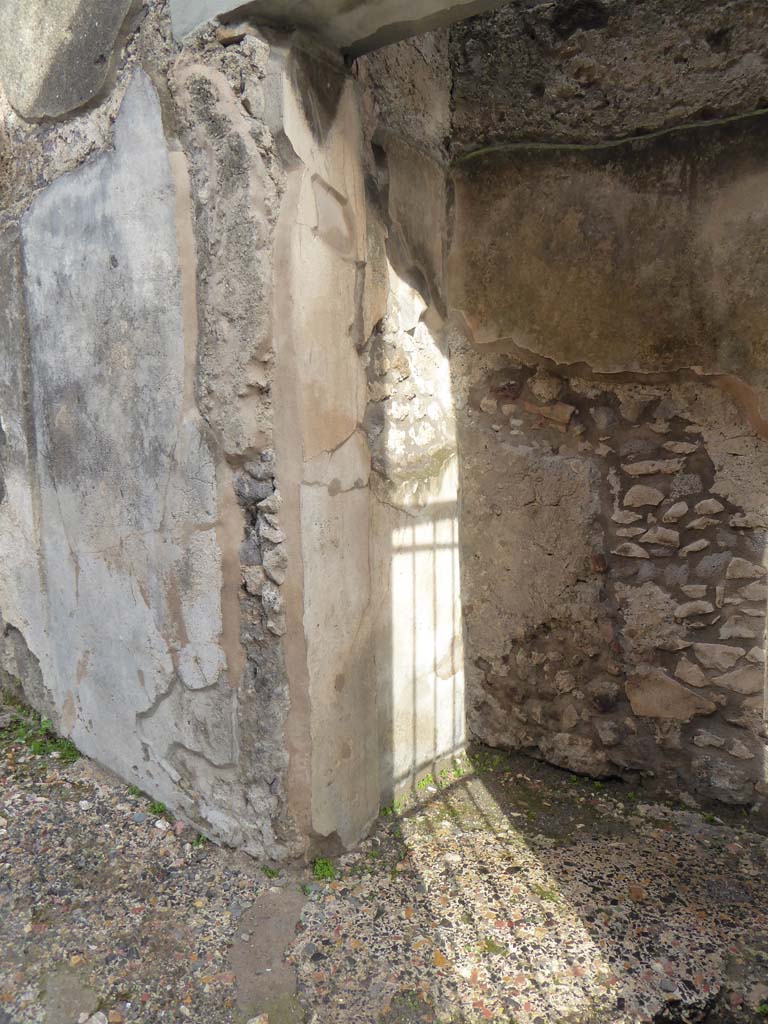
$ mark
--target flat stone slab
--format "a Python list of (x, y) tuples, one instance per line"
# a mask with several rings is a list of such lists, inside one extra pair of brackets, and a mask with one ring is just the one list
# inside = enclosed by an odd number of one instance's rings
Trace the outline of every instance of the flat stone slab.
[(104, 86), (119, 33), (131, 6), (132, 0), (5, 0), (0, 7), (0, 81), (13, 108), (28, 121), (62, 117), (92, 100)]
[(383, 0), (308, 0), (302, 3), (295, 0), (262, 0), (246, 5), (220, 0), (170, 0), (170, 10), (174, 35), (180, 40), (210, 20), (248, 13), (254, 20), (281, 26), (302, 28), (317, 34), (329, 44), (357, 54), (466, 18), (502, 5), (492, 0)]

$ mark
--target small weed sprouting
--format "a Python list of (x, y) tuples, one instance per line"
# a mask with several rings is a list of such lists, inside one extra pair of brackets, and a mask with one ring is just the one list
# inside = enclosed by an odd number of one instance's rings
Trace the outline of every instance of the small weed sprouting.
[(593, 789), (599, 792), (605, 790), (605, 784), (601, 782), (596, 780), (592, 784)]
[(192, 842), (191, 845), (196, 848), (204, 847), (207, 843), (207, 839), (203, 834), (198, 834)]
[(132, 797), (141, 797), (144, 795), (142, 791), (136, 785), (132, 785), (128, 787), (128, 794)]
[(262, 865), (261, 869), (264, 875), (269, 879), (273, 879), (279, 877), (279, 871), (275, 869), (268, 865)]
[(408, 804), (408, 798), (407, 795), (399, 799), (393, 800), (392, 804), (381, 806), (379, 813), (381, 817), (391, 817), (399, 814), (404, 811)]
[(434, 779), (431, 774), (427, 774), (421, 779), (417, 783), (417, 789), (422, 791), (430, 786), (434, 786)]
[(327, 858), (316, 858), (313, 863), (313, 877), (317, 880), (333, 880), (336, 876), (336, 872), (333, 864), (331, 860)]
[(39, 719), (32, 710), (25, 712), (16, 729), (15, 739), (23, 743), (31, 753), (40, 756), (46, 756), (55, 754), (60, 761), (65, 764), (72, 764), (82, 756), (76, 747), (70, 740), (59, 737), (53, 730), (53, 723), (47, 719)]
[(763, 1017), (768, 1018), (768, 1003), (764, 999), (759, 1005), (757, 1009), (757, 1014)]
[(705, 822), (711, 824), (716, 824), (718, 821), (717, 817), (711, 813), (705, 813), (701, 815)]
[(307, 897), (311, 896), (314, 890), (311, 885), (307, 883), (303, 883), (300, 887), (301, 892)]
[(167, 807), (161, 801), (149, 801), (148, 808), (149, 813), (158, 817), (167, 817), (169, 813)]

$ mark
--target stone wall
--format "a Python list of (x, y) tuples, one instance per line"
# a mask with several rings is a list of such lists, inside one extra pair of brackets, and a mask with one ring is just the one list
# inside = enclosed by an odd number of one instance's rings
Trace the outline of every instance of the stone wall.
[(761, 444), (735, 402), (711, 382), (624, 382), (547, 370), (506, 357), (477, 357), (457, 330), (454, 341), (459, 374), (471, 360), (470, 381), (460, 422), (463, 476), (462, 541), (472, 732), (492, 745), (532, 751), (565, 768), (597, 776), (651, 773), (668, 787), (734, 803), (752, 804), (763, 792), (767, 732), (764, 720), (765, 514), (741, 503), (731, 482), (748, 451)]
[(453, 178), (455, 202), (449, 300), (456, 311), (451, 354), (462, 470), (461, 533), (470, 728), (485, 743), (528, 750), (569, 769), (599, 776), (645, 772), (671, 788), (740, 804), (765, 803), (764, 647), (766, 596), (765, 354), (761, 343), (766, 267), (760, 229), (768, 212), (757, 184), (765, 175), (763, 120), (743, 122), (604, 149), (517, 148), (457, 163)]

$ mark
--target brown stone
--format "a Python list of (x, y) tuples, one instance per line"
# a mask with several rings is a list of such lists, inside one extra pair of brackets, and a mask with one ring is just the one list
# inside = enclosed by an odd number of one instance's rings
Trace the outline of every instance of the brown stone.
[(687, 442), (668, 441), (662, 445), (663, 449), (668, 452), (679, 455), (686, 455), (694, 453), (698, 449), (698, 445)]
[(641, 484), (637, 484), (629, 488), (624, 498), (623, 503), (626, 507), (633, 508), (648, 506), (658, 506), (664, 499), (664, 494), (656, 488)]
[(675, 671), (677, 676), (687, 684), (699, 688), (708, 685), (708, 680), (701, 668), (687, 658), (682, 656)]
[(633, 712), (642, 717), (669, 719), (686, 722), (698, 715), (710, 715), (716, 710), (716, 704), (699, 694), (694, 693), (659, 669), (650, 669), (627, 678), (626, 690)]
[(762, 566), (748, 561), (742, 558), (736, 557), (731, 560), (726, 571), (726, 579), (757, 579), (766, 575), (766, 569)]
[(722, 511), (724, 507), (718, 500), (711, 498), (698, 502), (695, 507), (695, 512), (699, 515), (703, 515), (705, 516), (717, 514)]
[(669, 529), (659, 525), (651, 527), (642, 537), (640, 543), (658, 544), (664, 546), (675, 548), (679, 546), (679, 535), (678, 531)]
[(646, 460), (622, 465), (622, 469), (630, 476), (641, 476), (662, 474), (667, 475), (671, 475), (681, 471), (686, 461), (682, 459)]
[(611, 517), (612, 521), (618, 524), (627, 525), (637, 522), (642, 519), (642, 515), (626, 510), (621, 510), (613, 513)]
[(686, 502), (676, 502), (662, 514), (662, 521), (666, 523), (674, 523), (678, 521), (688, 512), (689, 508)]
[(679, 552), (682, 557), (686, 557), (691, 554), (701, 551), (709, 547), (710, 542), (702, 538), (683, 547)]
[(642, 548), (637, 544), (632, 542), (625, 542), (617, 546), (611, 553), (622, 557), (643, 559), (647, 559), (650, 557), (647, 551)]
[(756, 625), (745, 619), (737, 617), (724, 622), (719, 631), (719, 638), (724, 640), (731, 639), (756, 639), (759, 635), (760, 631)]
[(543, 755), (550, 761), (559, 766), (578, 773), (598, 777), (606, 774), (608, 767), (608, 761), (605, 753), (596, 747), (591, 739), (566, 733), (557, 733), (543, 737), (538, 743)]
[(567, 424), (577, 410), (574, 406), (559, 402), (543, 406), (537, 406), (532, 403), (524, 402), (523, 407), (530, 413), (541, 416), (556, 423), (563, 425)]
[(686, 528), (693, 530), (703, 530), (713, 526), (718, 525), (718, 520), (711, 517), (703, 516), (695, 519), (688, 523)]
[(674, 614), (676, 619), (686, 619), (695, 616), (705, 614), (709, 614), (714, 611), (714, 607), (710, 602), (702, 600), (694, 600), (683, 604), (677, 607)]
[(733, 667), (744, 654), (743, 648), (718, 644), (696, 643), (694, 647), (694, 654), (704, 667), (714, 669), (722, 672)]
[(714, 677), (712, 682), (716, 685), (730, 689), (737, 693), (748, 695), (762, 692), (765, 684), (763, 667), (745, 666), (722, 675)]

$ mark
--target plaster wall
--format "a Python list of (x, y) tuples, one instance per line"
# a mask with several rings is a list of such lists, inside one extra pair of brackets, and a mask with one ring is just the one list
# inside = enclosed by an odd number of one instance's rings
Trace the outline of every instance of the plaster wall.
[[(153, 4), (123, 49), (117, 28), (82, 35), (89, 54), (111, 47), (109, 75), (86, 82), (56, 69), (66, 10), (48, 11), (51, 65), (40, 81), (7, 64), (2, 114), (12, 160), (3, 165), (9, 200), (3, 209), (3, 435), (0, 539), (7, 568), (0, 581), (2, 683), (19, 691), (89, 754), (218, 840), (273, 858), (354, 844), (376, 816), (381, 801), (460, 749), (464, 739), (457, 529), (457, 471), (447, 355), (442, 332), (442, 267), (443, 169), (404, 139), (388, 140), (389, 183), (377, 182), (369, 101), (338, 56), (303, 37), (204, 30), (177, 47), (162, 4)], [(38, 128), (20, 96), (58, 96), (57, 122), (46, 106)], [(390, 374), (382, 351), (403, 343), (405, 363)]]
[[(454, 439), (441, 433), (452, 409), (447, 354), (439, 345), (440, 323), (424, 324), (430, 302), (392, 266), (398, 261), (436, 283), (442, 272), (442, 234), (425, 230), (433, 208), (443, 217), (443, 170), (426, 163), (407, 207), (403, 206), (417, 154), (388, 145), (387, 200), (380, 195), (359, 86), (328, 55), (301, 53), (287, 75), (285, 133), (294, 154), (281, 219), (278, 266), (283, 284), (278, 347), (277, 386), (279, 417), (277, 444), (288, 543), (301, 552), (300, 575), (295, 576), (287, 611), (289, 665), (306, 682), (311, 756), (305, 768), (311, 778), (310, 830), (320, 838), (349, 844), (369, 826), (381, 803), (464, 747)], [(404, 347), (396, 369), (386, 356)]]
[[(283, 785), (288, 762), (284, 732), (288, 687), (283, 662), (279, 587), (285, 562), (275, 481), (270, 391), (271, 235), (281, 178), (264, 114), (269, 47), (254, 38), (235, 55), (208, 37), (170, 60), (164, 11), (156, 4), (121, 53), (116, 85), (102, 105), (64, 122), (30, 127), (3, 102), (5, 137), (14, 154), (5, 176), (3, 334), (3, 492), (0, 513), (4, 563), (0, 593), (4, 630), (1, 651), (3, 684), (21, 692), (81, 749), (216, 839), (263, 857), (283, 857), (306, 849)], [(232, 82), (246, 83), (258, 120), (236, 100)]]

